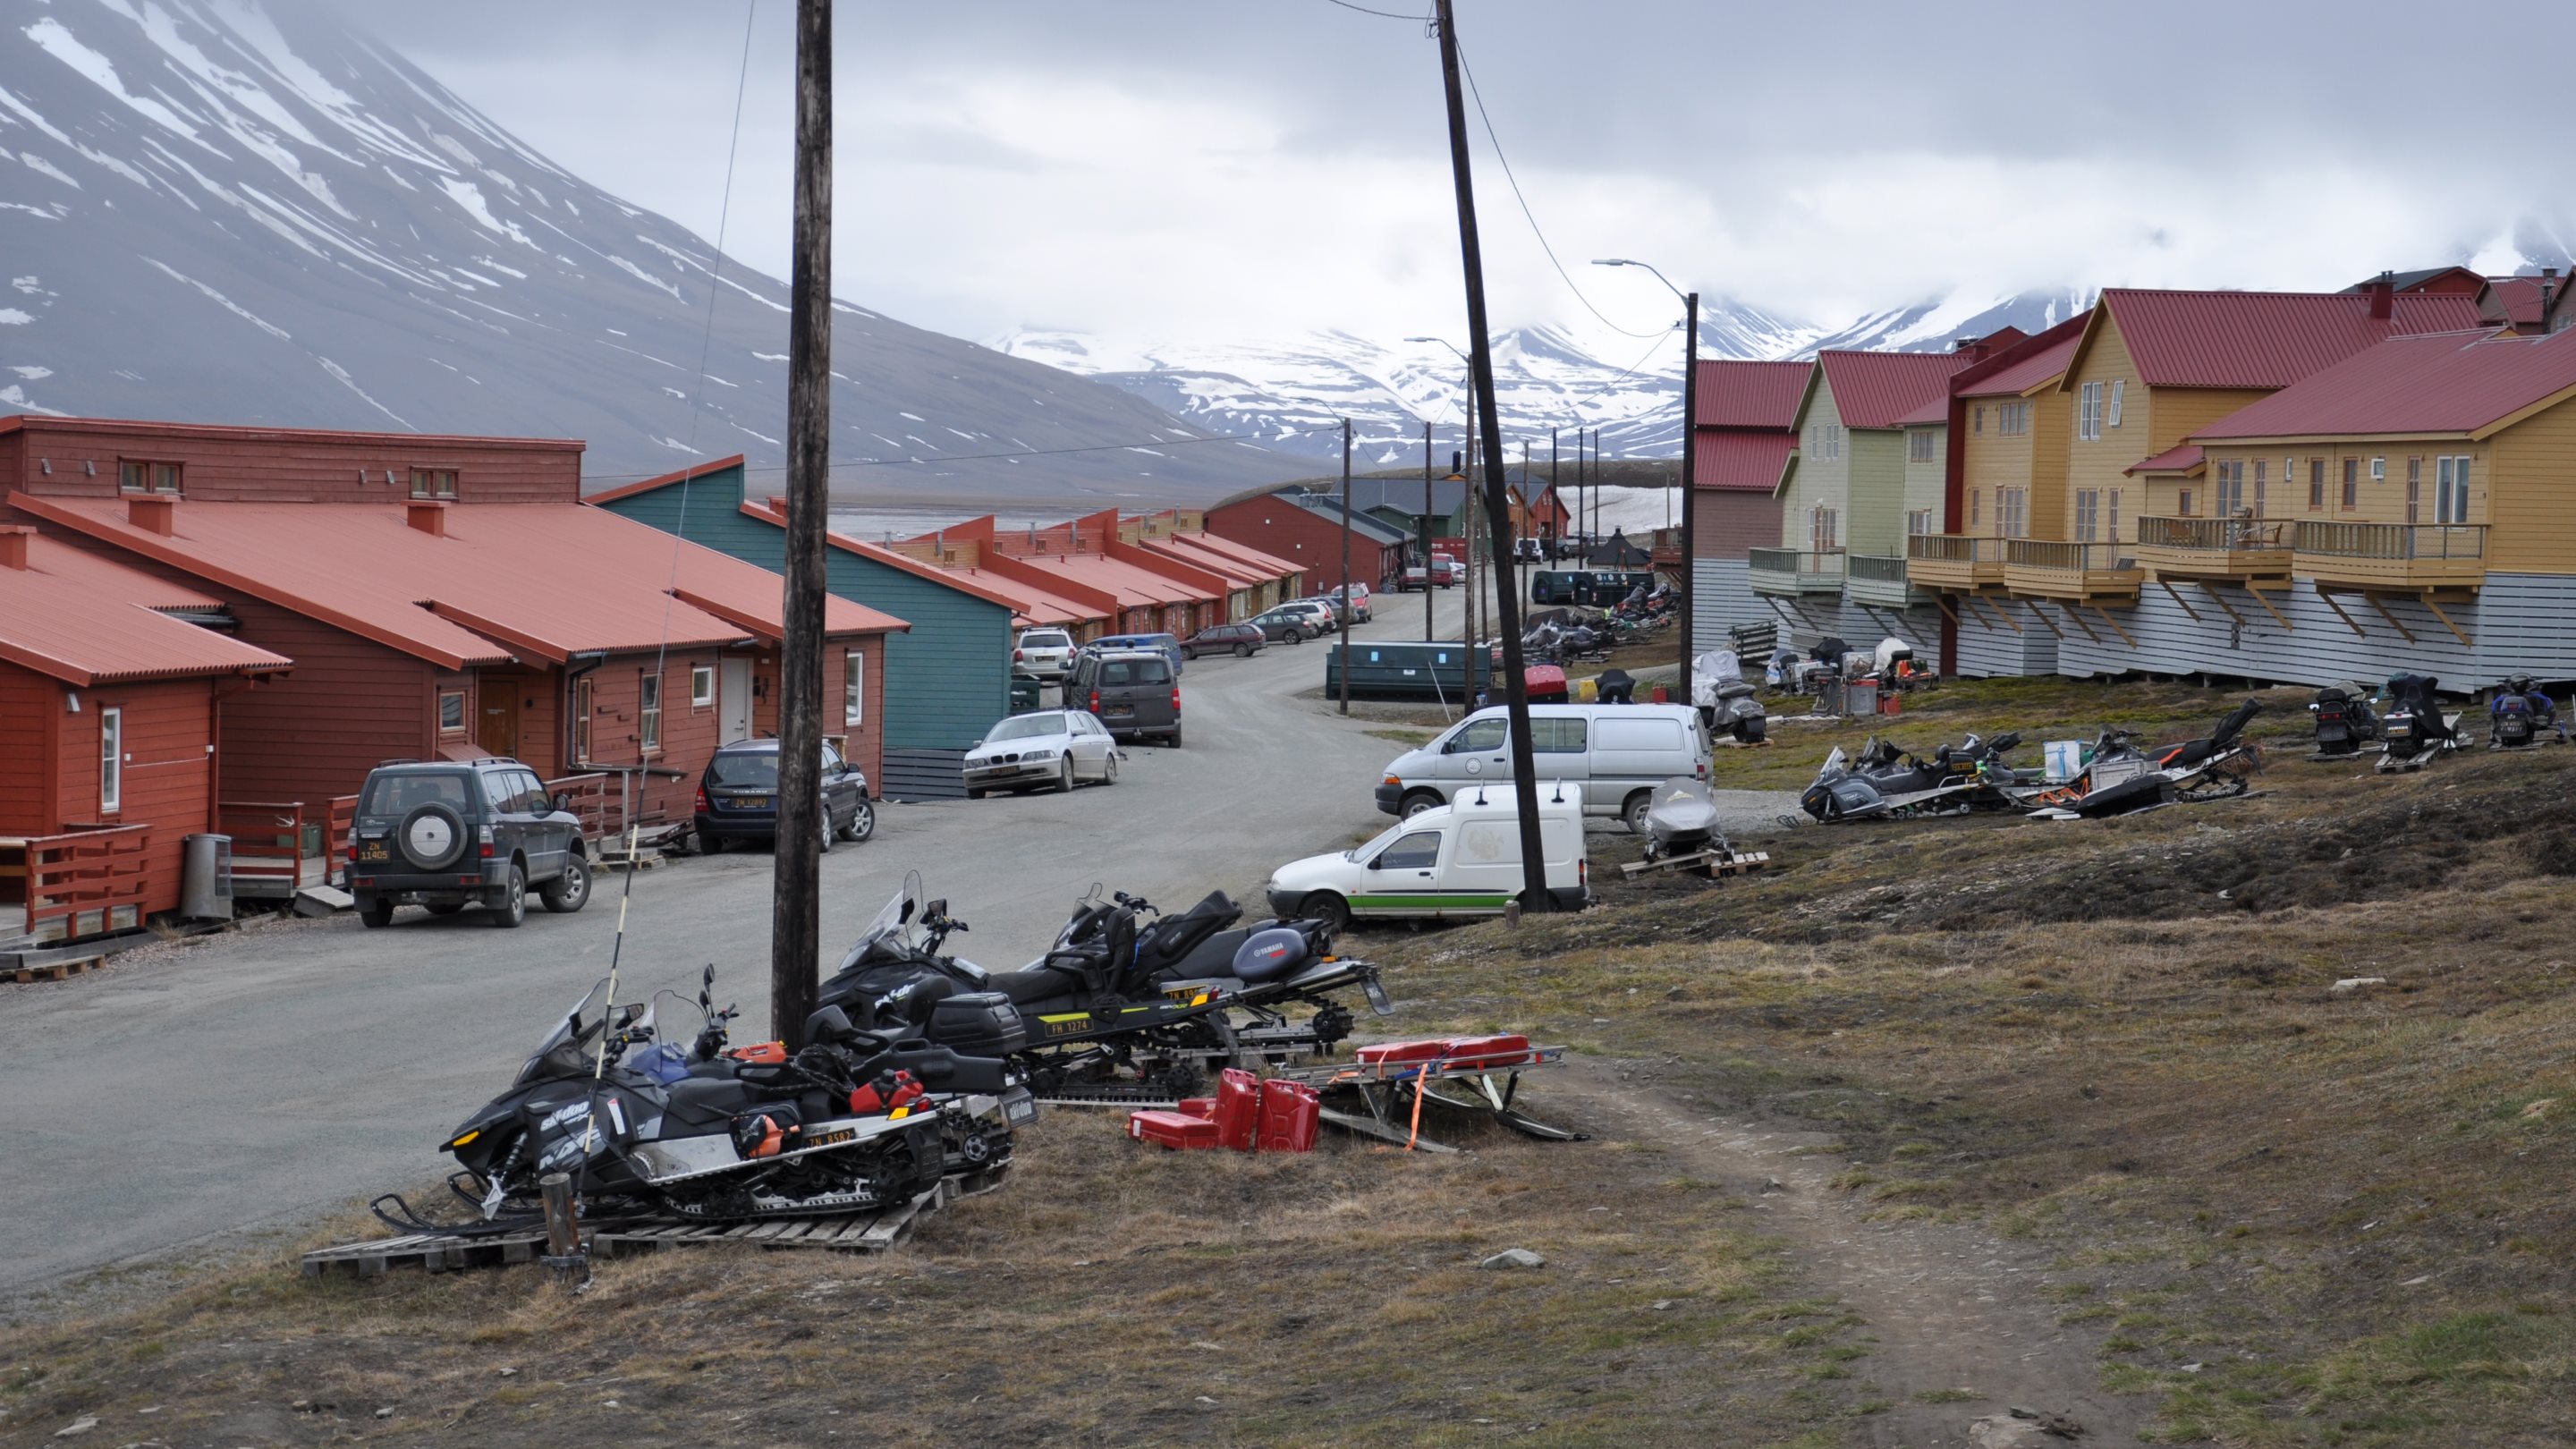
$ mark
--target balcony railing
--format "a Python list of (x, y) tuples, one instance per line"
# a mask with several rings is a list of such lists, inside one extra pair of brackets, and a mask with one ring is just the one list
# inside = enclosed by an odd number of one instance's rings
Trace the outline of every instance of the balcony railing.
[(1999, 565), (2005, 561), (2005, 538), (1991, 535), (1919, 534), (1908, 537), (1908, 557), (1912, 560), (1958, 563), (1989, 563)]
[(2140, 518), (2140, 546), (2209, 551), (2261, 551), (2287, 549), (2291, 524), (2283, 520), (2149, 516)]
[(1792, 549), (1755, 548), (1748, 551), (1749, 568), (1757, 588), (1768, 586), (1775, 591), (1804, 592), (1834, 592), (1841, 588), (1845, 571), (1845, 554), (1841, 551), (1804, 551)]
[(151, 825), (113, 827), (95, 826), (56, 834), (0, 840), (0, 937), (24, 934), (47, 943), (81, 939), (140, 926), (148, 870)]
[(2090, 572), (2107, 572), (2121, 568), (2124, 545), (2113, 543), (2083, 543), (2048, 540), (2007, 539), (2006, 563), (2008, 567)]
[(2406, 561), (2483, 561), (2488, 526), (2467, 524), (2393, 524), (2302, 521), (2297, 523), (2292, 546), (2296, 553), (2350, 559)]
[(1846, 556), (1847, 575), (1851, 579), (1900, 584), (1907, 583), (1906, 558), (1899, 556), (1886, 556), (1853, 554)]

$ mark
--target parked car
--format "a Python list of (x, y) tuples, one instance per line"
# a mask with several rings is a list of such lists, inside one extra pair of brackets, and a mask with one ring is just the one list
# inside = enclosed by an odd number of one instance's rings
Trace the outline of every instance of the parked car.
[(580, 911), (589, 897), (592, 878), (588, 844), (565, 796), (549, 796), (533, 769), (515, 760), (494, 758), (468, 762), (403, 762), (381, 765), (369, 773), (357, 800), (346, 880), (365, 926), (387, 926), (399, 904), (423, 904), (435, 915), (452, 914), (470, 904), (484, 904), (494, 925), (513, 929), (525, 920), (527, 891), (534, 886), (549, 912)]
[[(1687, 705), (1594, 704), (1529, 705), (1533, 735), (1533, 764), (1540, 780), (1583, 783), (1587, 814), (1624, 820), (1633, 833), (1644, 834), (1644, 817), (1657, 786), (1674, 776), (1708, 780), (1713, 753), (1697, 710)], [(1478, 710), (1425, 745), (1391, 761), (1374, 795), (1381, 811), (1406, 817), (1455, 800), (1460, 791), (1511, 779), (1504, 708), (1499, 706)]]
[(1465, 576), (1465, 566), (1462, 560), (1448, 555), (1435, 555), (1431, 562), (1436, 579), (1444, 587), (1450, 587), (1462, 582)]
[[(712, 854), (737, 841), (775, 840), (778, 822), (777, 798), (780, 781), (780, 740), (772, 738), (737, 741), (722, 747), (709, 759), (697, 788), (693, 820), (694, 836), (701, 849)], [(876, 821), (868, 783), (863, 771), (847, 763), (828, 743), (823, 746), (820, 775), (824, 809), (820, 850), (828, 852), (836, 838), (858, 843), (871, 839)]]
[[(1265, 888), (1271, 910), (1283, 919), (1322, 919), (1341, 929), (1355, 920), (1482, 917), (1500, 915), (1525, 886), (1517, 809), (1514, 793), (1506, 788), (1462, 792), (1454, 802), (1415, 813), (1359, 848), (1292, 861), (1273, 872)], [(1560, 909), (1579, 909), (1588, 899), (1588, 866), (1581, 786), (1568, 784), (1543, 790), (1539, 798), (1540, 837), (1548, 892)]]
[(1084, 646), (1084, 652), (1099, 653), (1145, 650), (1162, 654), (1170, 664), (1175, 675), (1182, 671), (1184, 656), (1178, 636), (1170, 633), (1142, 633), (1106, 636)]
[(1100, 721), (1088, 712), (1059, 709), (1015, 716), (999, 722), (966, 755), (962, 769), (968, 799), (978, 799), (995, 789), (1023, 790), (1050, 787), (1070, 792), (1081, 779), (1116, 784), (1119, 759), (1112, 738)]
[[(1373, 616), (1371, 591), (1365, 583), (1354, 583), (1348, 586), (1351, 604), (1351, 611), (1357, 622), (1369, 622)], [(1340, 603), (1344, 589), (1338, 586), (1318, 596), (1319, 600), (1329, 605)]]
[(1329, 604), (1314, 599), (1303, 599), (1281, 604), (1280, 610), (1293, 612), (1307, 619), (1318, 633), (1337, 632), (1339, 625), (1336, 610)]
[(1522, 537), (1515, 540), (1513, 556), (1517, 562), (1543, 562), (1549, 557), (1546, 541), (1536, 537)]
[(1042, 679), (1060, 680), (1069, 672), (1076, 647), (1073, 637), (1063, 629), (1033, 628), (1020, 631), (1012, 657), (1012, 671)]
[(1307, 613), (1282, 606), (1259, 615), (1246, 622), (1260, 629), (1266, 639), (1295, 643), (1301, 643), (1319, 633), (1320, 629)]
[(1231, 653), (1238, 657), (1249, 657), (1267, 645), (1267, 636), (1261, 628), (1247, 622), (1211, 625), (1181, 643), (1183, 659), (1194, 659), (1203, 653)]
[(1456, 581), (1448, 572), (1436, 566), (1436, 561), (1432, 566), (1419, 563), (1406, 566), (1399, 575), (1398, 586), (1401, 592), (1419, 591), (1434, 586), (1444, 588), (1451, 587)]
[(1130, 651), (1115, 653), (1084, 653), (1064, 688), (1065, 709), (1090, 712), (1116, 739), (1158, 738), (1177, 748), (1182, 740), (1180, 688), (1172, 664), (1157, 652)]

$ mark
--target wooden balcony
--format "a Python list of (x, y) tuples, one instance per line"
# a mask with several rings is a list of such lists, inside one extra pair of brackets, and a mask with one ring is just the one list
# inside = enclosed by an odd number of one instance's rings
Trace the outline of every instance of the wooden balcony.
[(2294, 565), (2289, 523), (2278, 520), (2147, 516), (2140, 519), (2139, 541), (2133, 550), (2134, 562), (2156, 580), (2222, 583), (2288, 582)]
[(2134, 602), (2145, 572), (2127, 557), (2127, 545), (2112, 543), (2081, 543), (2011, 538), (2007, 540), (2003, 585), (2014, 596), (2079, 603)]
[(115, 827), (95, 826), (42, 836), (0, 837), (0, 938), (25, 936), (40, 944), (67, 943), (141, 927), (152, 826), (136, 825)]
[(1753, 592), (1788, 597), (1815, 594), (1840, 594), (1845, 581), (1845, 555), (1841, 550), (1819, 551), (1756, 548), (1749, 550), (1749, 579)]
[(2007, 539), (1985, 535), (1933, 534), (1911, 536), (1908, 540), (1907, 577), (1915, 586), (1946, 591), (1967, 592), (2003, 585)]
[(2483, 584), (2488, 526), (2468, 524), (2393, 524), (2302, 521), (2296, 524), (2292, 539), (2294, 573), (2323, 590), (2422, 594), (2440, 591), (2474, 591)]
[(1845, 557), (1846, 594), (1855, 603), (1903, 609), (1915, 601), (1916, 594), (1909, 580), (1907, 557), (1850, 554)]

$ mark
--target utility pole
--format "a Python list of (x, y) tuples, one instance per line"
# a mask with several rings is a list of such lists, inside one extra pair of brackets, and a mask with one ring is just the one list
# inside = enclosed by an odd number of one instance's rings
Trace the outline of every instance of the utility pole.
[(1425, 602), (1425, 643), (1435, 642), (1434, 597), (1435, 585), (1431, 560), (1431, 522), (1434, 486), (1434, 448), (1433, 425), (1427, 418), (1424, 423), (1424, 506), (1417, 526), (1419, 558), (1423, 572), (1423, 590)]
[(1697, 327), (1699, 296), (1695, 289), (1686, 298), (1686, 324), (1687, 332), (1682, 440), (1678, 625), (1680, 666), (1678, 703), (1694, 703), (1693, 667), (1694, 655), (1693, 613), (1695, 606), (1694, 567), (1696, 388)]
[(787, 534), (783, 568), (783, 633), (779, 677), (780, 758), (771, 963), (772, 1033), (792, 1050), (802, 1045), (802, 1029), (816, 999), (820, 964), (819, 859), (824, 818), (820, 782), (829, 441), (829, 374), (831, 365), (832, 71), (831, 0), (798, 0), (794, 201), (791, 286)]
[(1337, 606), (1340, 622), (1342, 665), (1340, 673), (1340, 714), (1349, 715), (1351, 677), (1355, 661), (1351, 635), (1356, 620), (1351, 579), (1352, 517), (1352, 424), (1346, 417), (1342, 423), (1342, 507), (1344, 515), (1342, 530), (1341, 591)]
[[(1470, 336), (1474, 412), (1488, 470), (1483, 479), (1495, 552), (1508, 556), (1510, 519), (1499, 468), (1502, 451), (1461, 80), (1453, 0), (1435, 0)], [(1541, 843), (1530, 714), (1525, 686), (1517, 600), (1505, 592), (1498, 600), (1511, 767), (1524, 879), (1521, 907), (1528, 913), (1551, 909)]]
[[(1550, 515), (1551, 523), (1555, 517), (1555, 510), (1562, 507), (1562, 493), (1560, 487), (1561, 454), (1558, 428), (1551, 427), (1551, 478), (1550, 497), (1552, 501)], [(1552, 556), (1554, 549), (1554, 530), (1551, 526), (1547, 552)]]

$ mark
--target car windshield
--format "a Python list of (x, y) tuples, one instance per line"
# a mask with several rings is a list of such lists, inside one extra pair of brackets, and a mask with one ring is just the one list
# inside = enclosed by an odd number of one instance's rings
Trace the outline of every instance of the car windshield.
[(368, 783), (359, 813), (371, 816), (401, 816), (425, 804), (439, 803), (461, 812), (469, 811), (468, 776), (462, 772), (401, 772), (380, 774)]
[(1379, 850), (1392, 843), (1411, 827), (1410, 823), (1397, 823), (1365, 843), (1343, 853), (1343, 858), (1351, 860), (1373, 857)]
[(990, 744), (999, 742), (1059, 735), (1067, 732), (1064, 717), (1057, 713), (1043, 713), (1019, 716), (999, 722), (985, 737), (984, 743)]
[(1025, 648), (1062, 648), (1069, 647), (1071, 642), (1069, 636), (1060, 632), (1033, 632), (1022, 636), (1021, 645)]
[(719, 786), (777, 788), (779, 776), (779, 752), (774, 750), (719, 753), (712, 758), (710, 765), (710, 781)]

